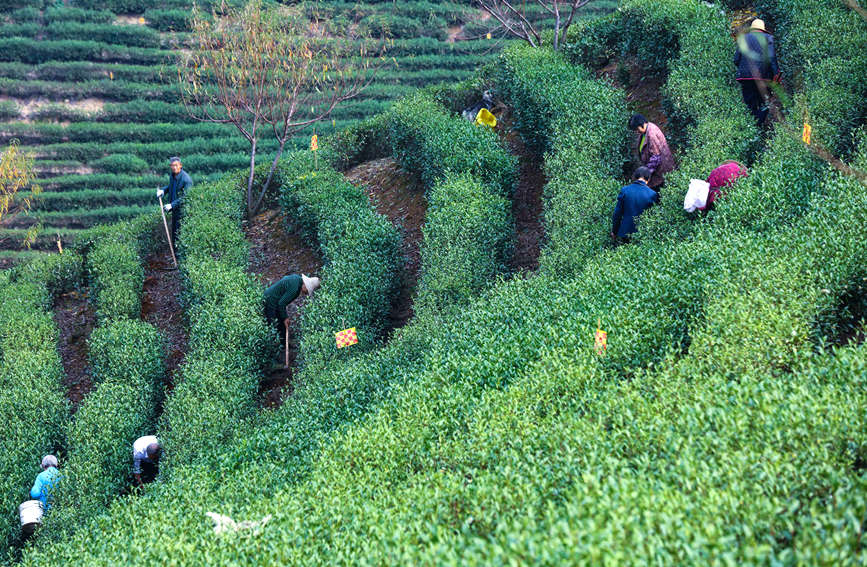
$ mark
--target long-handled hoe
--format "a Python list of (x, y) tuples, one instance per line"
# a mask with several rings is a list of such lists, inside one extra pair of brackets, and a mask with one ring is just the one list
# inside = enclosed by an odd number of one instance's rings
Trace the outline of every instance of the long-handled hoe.
[(288, 325), (285, 328), (285, 357), (284, 368), (289, 369), (289, 340)]
[(170, 232), (167, 223), (167, 221), (163, 204), (162, 198), (160, 195), (159, 199), (160, 209), (165, 230), (169, 246), (175, 269), (178, 267), (178, 266), (173, 248), (173, 244), (171, 240)]

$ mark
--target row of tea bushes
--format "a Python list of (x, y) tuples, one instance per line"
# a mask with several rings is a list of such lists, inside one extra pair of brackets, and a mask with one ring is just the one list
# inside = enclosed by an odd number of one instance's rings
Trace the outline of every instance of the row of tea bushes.
[(194, 462), (206, 463), (215, 458), (221, 448), (244, 430), (245, 420), (255, 414), (259, 372), (267, 357), (267, 345), (274, 341), (262, 318), (262, 290), (255, 278), (246, 273), (249, 247), (241, 230), (242, 192), (239, 174), (215, 183), (197, 184), (185, 194), (184, 216), (178, 247), (189, 333), (189, 349), (173, 392), (167, 398), (159, 426), (159, 434), (166, 454), (161, 461), (161, 477), (172, 478), (179, 466)]
[[(399, 233), (391, 223), (372, 209), (364, 189), (353, 185), (324, 162), (316, 169), (309, 152), (300, 151), (283, 158), (278, 175), (279, 201), (288, 218), (299, 226), (318, 246), (326, 262), (321, 275), (323, 284), (312, 301), (305, 306), (301, 320), (301, 335), (299, 351), (302, 366), (311, 372), (377, 346), (385, 331), (393, 295), (397, 292), (402, 264)], [(334, 333), (348, 327), (356, 327), (359, 341), (352, 349), (336, 350)]]
[(624, 165), (628, 118), (622, 93), (594, 79), (588, 70), (571, 64), (560, 53), (517, 46), (505, 50), (493, 72), (493, 80), (502, 96), (513, 108), (516, 126), (529, 147), (545, 154), (545, 170), (549, 181), (544, 190), (544, 222), (547, 240), (540, 261), (541, 270), (564, 275), (580, 270), (586, 261), (605, 247), (610, 229), (610, 219), (619, 186), (617, 179)]
[(63, 369), (57, 349), (58, 330), (52, 315), (52, 298), (71, 288), (81, 277), (82, 258), (73, 252), (61, 256), (41, 257), (19, 266), (15, 270), (0, 272), (0, 349), (2, 356), (0, 367), (0, 420), (3, 424), (2, 453), (0, 460), (0, 560), (9, 560), (14, 552), (10, 546), (17, 542), (20, 532), (18, 505), (29, 498), (29, 492), (43, 456), (64, 449), (64, 433), (70, 410), (62, 383)]

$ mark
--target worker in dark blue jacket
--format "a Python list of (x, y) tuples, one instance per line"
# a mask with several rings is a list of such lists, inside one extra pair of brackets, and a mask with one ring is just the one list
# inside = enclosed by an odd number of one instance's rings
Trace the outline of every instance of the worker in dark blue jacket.
[(772, 81), (779, 82), (781, 76), (775, 50), (774, 37), (766, 31), (764, 22), (756, 18), (751, 24), (750, 31), (738, 37), (734, 61), (737, 71), (736, 79), (741, 86), (743, 99), (746, 104), (760, 126), (764, 123), (768, 113), (768, 109), (764, 101), (767, 90), (767, 82)]
[(659, 194), (647, 185), (652, 173), (647, 167), (641, 166), (634, 171), (632, 184), (622, 187), (618, 196), (612, 219), (612, 237), (617, 242), (628, 242), (630, 235), (637, 230), (635, 221), (642, 212), (659, 201)]
[(170, 176), (168, 185), (157, 190), (156, 194), (158, 198), (166, 196), (166, 201), (163, 206), (166, 212), (171, 212), (172, 217), (171, 240), (172, 246), (176, 246), (176, 235), (182, 211), (183, 199), (185, 191), (191, 187), (193, 183), (189, 175), (182, 168), (182, 164), (179, 157), (170, 157)]

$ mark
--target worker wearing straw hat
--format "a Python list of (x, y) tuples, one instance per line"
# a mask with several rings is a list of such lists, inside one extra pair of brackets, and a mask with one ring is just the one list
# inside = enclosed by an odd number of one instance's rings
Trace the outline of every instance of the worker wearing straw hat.
[(275, 324), (279, 335), (284, 335), (288, 326), (287, 306), (302, 294), (310, 296), (320, 286), (320, 279), (316, 277), (309, 277), (303, 274), (289, 274), (267, 288), (264, 293), (264, 314), (269, 323)]
[(766, 29), (763, 20), (755, 19), (751, 24), (749, 33), (740, 35), (737, 39), (737, 47), (734, 58), (734, 63), (737, 68), (736, 79), (741, 86), (743, 99), (760, 126), (765, 122), (768, 112), (764, 97), (767, 93), (767, 82), (772, 80), (776, 82), (780, 81), (780, 72), (775, 50), (774, 38)]

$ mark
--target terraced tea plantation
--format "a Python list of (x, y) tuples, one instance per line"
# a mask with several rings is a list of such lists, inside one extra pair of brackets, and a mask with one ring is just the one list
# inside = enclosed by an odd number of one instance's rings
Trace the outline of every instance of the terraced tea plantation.
[[(496, 41), (448, 41), (486, 28), (477, 13), (454, 4), (322, 4), (316, 7), (349, 22), (439, 34), (399, 41), (401, 67), (354, 104), (369, 110), (340, 115), (315, 154), (304, 147), (286, 153), (273, 175), (274, 198), (263, 213), (246, 218), (245, 173), (204, 165), (214, 155), (239, 170), (243, 154), (220, 129), (176, 121), (106, 120), (141, 105), (155, 114), (177, 112), (170, 99), (102, 102), (101, 114), (73, 122), (66, 102), (56, 123), (22, 121), (20, 105), (6, 128), (37, 143), (48, 196), (74, 194), (98, 203), (108, 195), (133, 196), (96, 228), (68, 228), (66, 252), (26, 258), (0, 275), (0, 565), (38, 567), (45, 565), (707, 565), (858, 566), (867, 562), (863, 540), (867, 522), (867, 103), (867, 17), (860, 5), (832, 0), (623, 0), (608, 14), (580, 21), (560, 50), (514, 42), (487, 53)], [(8, 85), (51, 84), (51, 69), (112, 67), (111, 76), (91, 79), (108, 91), (121, 74), (144, 90), (168, 89), (156, 70), (183, 42), (183, 6), (144, 11), (119, 0), (113, 12), (24, 9), (6, 48)], [(654, 112), (677, 157), (656, 204), (640, 214), (629, 242), (614, 240), (611, 215), (640, 145), (626, 125), (638, 106)], [(744, 103), (732, 63), (736, 26), (758, 14), (774, 33), (783, 76), (770, 119), (760, 124)], [(158, 214), (147, 206), (166, 153), (182, 153), (204, 171), (186, 195), (174, 270)], [(315, 273), (322, 285), (292, 301), (285, 324), (264, 314), (265, 288), (288, 271)], [(684, 210), (686, 188), (732, 159), (746, 169), (705, 212)], [(470, 80), (414, 89), (399, 74), (435, 76), (441, 65), (407, 70), (415, 61), (475, 60), (456, 75)], [(152, 482), (134, 487), (132, 445), (145, 434), (159, 439), (158, 473)], [(470, 123), (460, 113), (482, 88), (494, 92), (495, 127)], [(60, 477), (47, 493), (29, 493), (43, 456), (58, 456)], [(38, 495), (51, 504), (32, 534), (23, 531), (17, 506)], [(45, 39), (51, 27), (92, 26), (89, 40)], [(126, 47), (106, 50), (93, 38), (122, 33)], [(87, 63), (32, 61), (51, 51), (51, 58), (88, 53)], [(120, 184), (114, 189), (73, 185), (87, 177)], [(102, 125), (102, 142), (84, 141)], [(69, 207), (56, 214), (69, 227)], [(348, 328), (357, 341), (338, 342)], [(71, 178), (73, 167), (95, 171)], [(253, 181), (269, 175), (261, 163)]]
[[(152, 188), (166, 184), (168, 156), (179, 155), (197, 183), (212, 180), (248, 164), (248, 144), (231, 126), (194, 122), (179, 102), (175, 62), (189, 39), (191, 2), (75, 2), (54, 5), (40, 0), (4, 5), (0, 34), (0, 143), (16, 139), (37, 155), (36, 168), (44, 194), (32, 212), (2, 223), (0, 249), (6, 258), (33, 256), (31, 252), (21, 252), (28, 229), (40, 228), (32, 244), (33, 250), (55, 249), (58, 236), (69, 241), (82, 229), (153, 210)], [(392, 101), (426, 84), (462, 81), (497, 52), (503, 43), (496, 31), (489, 41), (484, 35), (492, 29), (469, 3), (413, 1), (373, 3), (317, 2), (305, 9), (311, 20), (326, 18), (339, 25), (360, 25), (373, 37), (391, 37), (390, 62), (362, 95), (336, 108), (331, 121), (321, 123), (316, 132), (326, 134), (387, 109)], [(260, 148), (265, 159), (277, 146), (272, 138), (263, 137)], [(610, 1), (587, 10), (588, 17), (613, 7)], [(307, 144), (311, 131), (295, 137), (296, 145)]]

